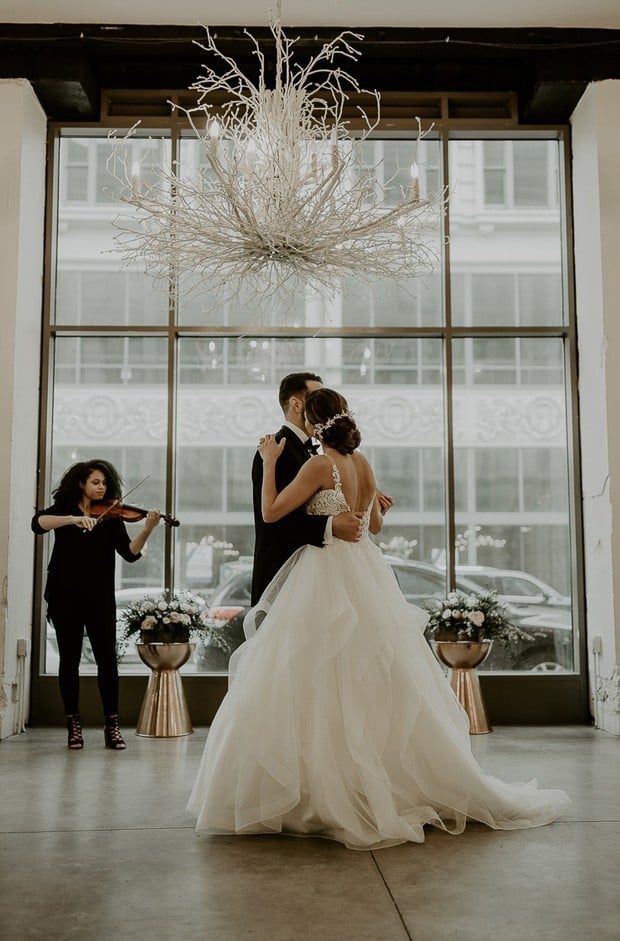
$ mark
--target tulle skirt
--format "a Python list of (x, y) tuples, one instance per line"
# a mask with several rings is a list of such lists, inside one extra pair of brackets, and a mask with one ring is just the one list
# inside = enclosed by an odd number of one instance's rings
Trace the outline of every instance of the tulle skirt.
[[(424, 825), (432, 825), (458, 835), (470, 819), (500, 830), (533, 827), (553, 822), (570, 802), (564, 791), (538, 789), (535, 781), (508, 784), (483, 772), (471, 753), (467, 718), (423, 636), (427, 613), (405, 601), (393, 574), (377, 547), (367, 538), (357, 545), (339, 541), (327, 548), (303, 547), (281, 570), (258, 603), (260, 627), (233, 655), (231, 686), (212, 724), (187, 808), (196, 816), (198, 833), (285, 833), (328, 837), (355, 849), (375, 849), (408, 841), (424, 842)], [(248, 620), (251, 632), (256, 610)]]

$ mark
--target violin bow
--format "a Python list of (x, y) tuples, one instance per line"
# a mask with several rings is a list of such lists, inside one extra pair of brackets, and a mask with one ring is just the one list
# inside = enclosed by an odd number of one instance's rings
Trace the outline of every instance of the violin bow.
[[(101, 520), (105, 518), (108, 513), (116, 506), (123, 503), (124, 500), (148, 479), (151, 477), (147, 475), (133, 487), (125, 493), (111, 502), (111, 504), (97, 519), (94, 526), (98, 525)], [(84, 530), (84, 532), (89, 532), (89, 530)]]

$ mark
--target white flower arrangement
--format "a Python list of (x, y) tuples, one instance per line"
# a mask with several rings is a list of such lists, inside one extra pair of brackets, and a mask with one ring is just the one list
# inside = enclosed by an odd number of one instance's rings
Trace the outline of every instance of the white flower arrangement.
[(519, 640), (532, 640), (533, 636), (511, 623), (509, 609), (498, 600), (497, 593), (493, 591), (467, 595), (460, 592), (450, 592), (444, 600), (432, 599), (424, 606), (430, 615), (425, 632), (428, 640), (445, 640), (479, 642), (483, 640), (497, 640), (502, 646), (509, 647)]
[(186, 643), (192, 640), (209, 639), (216, 645), (229, 652), (225, 638), (210, 625), (204, 600), (198, 596), (183, 590), (172, 592), (165, 590), (160, 597), (139, 599), (122, 610), (119, 617), (124, 623), (123, 641), (127, 643), (130, 639), (138, 639), (143, 643)]

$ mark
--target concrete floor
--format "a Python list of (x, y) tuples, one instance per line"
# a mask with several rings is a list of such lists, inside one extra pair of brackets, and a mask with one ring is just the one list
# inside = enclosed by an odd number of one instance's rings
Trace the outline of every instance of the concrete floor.
[(61, 729), (36, 729), (0, 742), (0, 937), (5, 941), (44, 939), (187, 941), (197, 939), (279, 941), (406, 941), (572, 939), (620, 939), (620, 739), (590, 729), (578, 727), (532, 728), (501, 727), (490, 735), (473, 737), (475, 753), (485, 769), (509, 780), (526, 780), (536, 776), (543, 785), (564, 787), (574, 800), (566, 817), (550, 826), (530, 831), (495, 832), (473, 824), (458, 838), (429, 829), (425, 845), (404, 845), (371, 853), (350, 851), (329, 841), (285, 837), (197, 838), (184, 807), (206, 735), (204, 728), (182, 739), (146, 739), (127, 734), (128, 748), (123, 754), (105, 751), (100, 729), (86, 729), (83, 752), (68, 752)]

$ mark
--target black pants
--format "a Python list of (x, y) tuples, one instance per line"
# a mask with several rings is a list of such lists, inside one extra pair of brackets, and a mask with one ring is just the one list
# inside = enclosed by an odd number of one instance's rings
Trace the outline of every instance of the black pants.
[(97, 682), (105, 716), (118, 714), (118, 701), (119, 679), (116, 655), (116, 614), (114, 606), (99, 603), (95, 598), (87, 600), (74, 597), (70, 599), (52, 600), (48, 603), (48, 617), (56, 632), (59, 654), (59, 684), (66, 715), (79, 713), (79, 666), (82, 650), (84, 628), (87, 633), (98, 669)]

